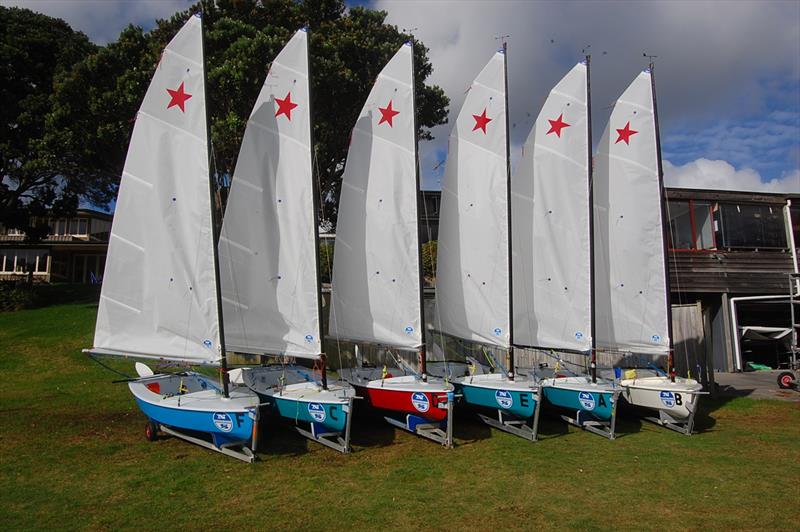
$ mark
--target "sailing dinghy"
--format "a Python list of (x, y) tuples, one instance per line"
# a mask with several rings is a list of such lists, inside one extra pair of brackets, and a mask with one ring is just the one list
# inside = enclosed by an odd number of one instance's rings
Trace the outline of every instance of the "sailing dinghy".
[(667, 231), (663, 187), (663, 177), (653, 64), (648, 69), (640, 73), (615, 104), (607, 127), (599, 145), (595, 178), (595, 232), (598, 249), (595, 255), (595, 268), (597, 273), (596, 300), (602, 316), (597, 325), (598, 347), (606, 350), (667, 357), (668, 375), (637, 375), (637, 370), (628, 370), (619, 383), (624, 387), (623, 396), (628, 403), (657, 411), (659, 416), (646, 418), (681, 433), (691, 434), (702, 385), (693, 379), (676, 377), (674, 372), (670, 295), (667, 262)]
[(219, 291), (219, 276), (214, 218), (212, 209), (202, 27), (198, 14), (190, 18), (165, 49), (139, 111), (133, 131), (118, 194), (100, 300), (93, 347), (85, 351), (93, 355), (141, 358), (192, 366), (204, 365), (223, 366), (222, 386), (200, 373), (155, 374), (145, 364), (136, 363), (140, 377), (128, 385), (139, 407), (148, 418), (146, 437), (155, 440), (158, 430), (251, 463), (257, 440), (259, 396), (245, 388), (229, 390), (226, 370), (225, 347)]
[(343, 453), (350, 452), (350, 420), (355, 390), (345, 382), (329, 383), (322, 345), (321, 291), (318, 252), (318, 192), (313, 172), (312, 116), (310, 107), (308, 33), (306, 29), (298, 30), (272, 63), (247, 124), (232, 181), (219, 246), (221, 265), (223, 311), (229, 351), (313, 360), (318, 373), (300, 366), (271, 366), (246, 368), (241, 371), (241, 382), (254, 391), (279, 415), (295, 421), (297, 430), (304, 436)]
[[(530, 440), (536, 440), (540, 399), (539, 388), (533, 378), (515, 375), (511, 285), (511, 201), (507, 106), (507, 59), (505, 43), (473, 81), (450, 137), (447, 166), (443, 185), (437, 265), (437, 326), (444, 342), (449, 338), (456, 338), (487, 347), (485, 353), (491, 364), (501, 369), (500, 373), (476, 372), (479, 366), (472, 364), (469, 376), (449, 375), (465, 403), (491, 415), (479, 413), (480, 418), (487, 424)], [(499, 349), (508, 353), (508, 369), (494, 359), (487, 349)]]
[(552, 90), (547, 98), (524, 147), (523, 156), (512, 182), (514, 235), (514, 314), (515, 340), (518, 345), (546, 351), (582, 353), (592, 357), (591, 375), (562, 373), (559, 362), (553, 376), (539, 381), (548, 403), (567, 413), (561, 417), (570, 423), (613, 439), (616, 415), (615, 406), (620, 389), (596, 376), (594, 360), (594, 312), (592, 294), (591, 181), (591, 134), (589, 80), (589, 57), (573, 67)]
[(403, 45), (378, 76), (354, 128), (343, 178), (334, 254), (329, 332), (332, 337), (357, 344), (365, 343), (419, 354), (420, 366), (418, 373), (410, 368), (342, 368), (339, 373), (375, 408), (387, 411), (386, 420), (393, 425), (438, 442), (447, 447), (452, 446), (452, 411), (453, 385), (427, 375), (423, 301), (423, 284), (418, 215), (420, 201), (415, 110), (413, 46), (410, 42)]

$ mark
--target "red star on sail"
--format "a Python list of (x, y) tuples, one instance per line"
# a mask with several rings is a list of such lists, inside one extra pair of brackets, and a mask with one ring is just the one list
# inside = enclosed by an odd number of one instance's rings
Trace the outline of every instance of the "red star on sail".
[(378, 125), (379, 125), (385, 122), (391, 127), (393, 127), (393, 118), (400, 113), (392, 108), (392, 100), (390, 100), (388, 104), (385, 108), (378, 108), (382, 115)]
[(550, 124), (550, 128), (547, 134), (555, 133), (560, 139), (562, 129), (570, 126), (571, 125), (563, 121), (563, 113), (555, 120), (547, 120)]
[(297, 107), (298, 107), (298, 104), (291, 101), (291, 92), (288, 92), (285, 99), (275, 98), (278, 108), (275, 114), (276, 118), (282, 114), (288, 118), (287, 119), (291, 121), (291, 111)]
[(474, 126), (472, 131), (476, 131), (477, 129), (481, 129), (485, 135), (486, 133), (486, 127), (490, 121), (494, 119), (486, 117), (486, 107), (480, 115), (472, 115), (476, 122)]
[(170, 89), (166, 89), (169, 94), (171, 99), (166, 109), (168, 109), (174, 106), (178, 106), (182, 112), (185, 112), (185, 102), (193, 96), (185, 92), (184, 87), (184, 82), (182, 82), (179, 87), (175, 90)]
[(639, 132), (631, 129), (630, 128), (630, 122), (628, 121), (623, 129), (616, 129), (619, 136), (615, 143), (619, 143), (620, 141), (624, 141), (629, 146), (629, 140), (631, 136)]

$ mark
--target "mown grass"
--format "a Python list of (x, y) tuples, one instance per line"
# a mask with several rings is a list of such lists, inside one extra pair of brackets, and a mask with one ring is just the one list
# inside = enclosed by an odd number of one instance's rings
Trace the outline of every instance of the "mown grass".
[(453, 451), (389, 427), (378, 417), (359, 410), (354, 427), (354, 453), (346, 457), (298, 437), (288, 425), (265, 419), (257, 464), (247, 465), (169, 437), (150, 444), (143, 438), (143, 421), (124, 384), (111, 384), (116, 376), (79, 353), (91, 340), (97, 306), (82, 302), (0, 315), (0, 370), (6, 379), (0, 393), (0, 523), (4, 529), (214, 529), (418, 529), (451, 530), (567, 528), (574, 529), (797, 529), (800, 468), (800, 409), (797, 404), (755, 400), (705, 401), (698, 423), (699, 434), (688, 438), (627, 416), (618, 421), (619, 440), (612, 442), (569, 427), (551, 417), (542, 419), (542, 441), (532, 444), (476, 423), (468, 412), (458, 412), (455, 422), (458, 447)]

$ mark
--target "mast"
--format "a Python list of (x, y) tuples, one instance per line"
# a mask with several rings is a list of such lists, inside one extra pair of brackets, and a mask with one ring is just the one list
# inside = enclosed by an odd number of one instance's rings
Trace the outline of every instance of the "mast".
[(657, 161), (660, 201), (661, 212), (662, 244), (663, 248), (666, 296), (665, 297), (668, 338), (668, 373), (671, 381), (675, 382), (674, 359), (674, 351), (670, 284), (669, 271), (668, 222), (665, 201), (665, 195), (663, 179), (662, 156), (661, 152), (660, 133), (657, 108), (656, 90), (654, 72), (654, 62), (651, 61), (649, 65), (653, 105)]
[(597, 382), (596, 324), (595, 309), (595, 296), (594, 233), (593, 178), (593, 157), (592, 132), (590, 62), (591, 55), (587, 53), (585, 57), (586, 65), (587, 130), (588, 199), (589, 209), (589, 257), (590, 279), (590, 333), (591, 337), (590, 352), (590, 365), (592, 384)]
[(508, 376), (509, 380), (514, 380), (515, 370), (515, 361), (513, 327), (513, 284), (512, 277), (513, 273), (512, 262), (512, 217), (511, 206), (512, 202), (511, 187), (511, 173), (510, 152), (508, 94), (507, 53), (507, 41), (504, 40), (502, 46), (504, 66), (504, 87), (505, 109), (505, 121), (506, 137), (505, 141), (506, 153), (507, 193), (507, 222), (508, 228), (507, 232), (508, 246), (507, 258), (509, 305), (508, 309), (509, 313), (509, 353)]
[(315, 171), (316, 165), (314, 164), (315, 156), (314, 127), (313, 119), (312, 88), (310, 45), (310, 28), (307, 23), (305, 29), (307, 36), (307, 43), (306, 48), (307, 56), (309, 124), (309, 146), (312, 165), (311, 173), (314, 217), (313, 215), (315, 254), (315, 273), (317, 286), (318, 332), (321, 350), (320, 358), (321, 364), (321, 383), (323, 391), (328, 389), (327, 376), (327, 357), (324, 351), (324, 336), (322, 303), (322, 285), (320, 271), (319, 213), (321, 206), (320, 192), (317, 180), (318, 176)]
[(416, 205), (418, 264), (419, 293), (421, 348), (419, 355), (419, 366), (423, 381), (427, 381), (427, 354), (426, 327), (424, 305), (424, 272), (422, 256), (422, 249), (419, 224), (420, 220), (420, 213), (423, 212), (423, 202), (424, 200), (421, 189), (418, 148), (418, 130), (416, 106), (416, 67), (414, 49), (415, 40), (412, 34), (410, 39), (411, 47), (412, 81), (413, 135), (414, 133), (414, 157), (417, 201)]
[(211, 155), (212, 151), (207, 85), (207, 73), (205, 55), (205, 41), (202, 20), (204, 13), (201, 9), (201, 45), (203, 61), (203, 83), (205, 99), (205, 113), (207, 148), (209, 176), (209, 194), (212, 224), (212, 246), (216, 294), (216, 298), (221, 356), (220, 364), (223, 389), (223, 397), (229, 398), (229, 380), (225, 339), (222, 302), (218, 246), (220, 229), (219, 213), (215, 206), (215, 181), (211, 163), (212, 159)]

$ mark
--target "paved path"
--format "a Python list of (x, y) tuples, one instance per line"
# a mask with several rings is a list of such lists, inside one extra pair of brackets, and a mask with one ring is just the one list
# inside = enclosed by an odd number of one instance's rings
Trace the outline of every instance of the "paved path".
[(800, 402), (800, 392), (793, 390), (783, 390), (778, 388), (777, 381), (778, 371), (753, 371), (755, 372), (732, 373), (715, 373), (714, 377), (718, 386), (719, 394), (725, 396), (745, 396), (758, 399), (776, 399), (796, 402)]

